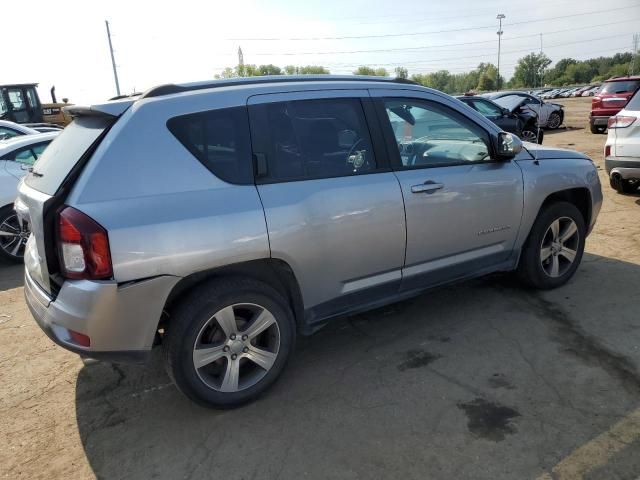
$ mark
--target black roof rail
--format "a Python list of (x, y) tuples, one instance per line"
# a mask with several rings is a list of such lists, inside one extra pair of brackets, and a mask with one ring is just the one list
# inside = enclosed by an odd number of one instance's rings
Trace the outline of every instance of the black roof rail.
[(206, 89), (245, 85), (260, 84), (292, 82), (333, 81), (367, 81), (389, 83), (398, 83), (416, 85), (421, 85), (411, 80), (402, 78), (347, 75), (343, 76), (335, 75), (275, 75), (271, 76), (242, 77), (184, 84), (166, 84), (151, 88), (141, 95), (140, 99), (156, 97), (179, 93)]

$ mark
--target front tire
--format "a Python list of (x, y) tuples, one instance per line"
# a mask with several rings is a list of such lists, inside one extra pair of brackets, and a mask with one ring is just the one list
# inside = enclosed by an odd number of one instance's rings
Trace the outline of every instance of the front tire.
[(548, 121), (547, 122), (547, 128), (551, 129), (555, 129), (559, 128), (562, 122), (562, 118), (558, 112), (552, 112), (549, 117)]
[(291, 311), (286, 302), (279, 293), (267, 285), (250, 279), (233, 278), (210, 281), (196, 288), (188, 294), (172, 312), (167, 331), (163, 339), (163, 347), (167, 371), (180, 391), (189, 398), (202, 406), (214, 408), (234, 408), (254, 400), (271, 386), (282, 372), (293, 350), (295, 342), (295, 325)]
[(539, 289), (553, 289), (565, 284), (573, 275), (577, 269), (583, 256), (586, 233), (585, 221), (581, 213), (575, 205), (567, 202), (558, 202), (549, 205), (542, 210), (535, 221), (528, 238), (522, 250), (517, 272), (518, 277), (525, 285)]

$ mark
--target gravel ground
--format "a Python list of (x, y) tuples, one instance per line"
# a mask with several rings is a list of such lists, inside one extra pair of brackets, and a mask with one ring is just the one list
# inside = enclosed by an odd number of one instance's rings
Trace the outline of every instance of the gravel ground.
[(51, 343), (37, 327), (24, 305), (20, 267), (0, 267), (0, 477), (13, 479), (92, 478), (220, 478), (237, 479), (316, 478), (571, 479), (575, 478), (636, 480), (640, 475), (640, 289), (640, 195), (618, 195), (609, 188), (602, 163), (603, 135), (591, 135), (585, 128), (590, 99), (566, 99), (568, 128), (546, 134), (545, 143), (587, 152), (599, 164), (605, 199), (596, 228), (588, 240), (583, 264), (572, 281), (561, 289), (544, 293), (521, 290), (508, 277), (496, 276), (441, 289), (409, 301), (333, 323), (314, 336), (302, 339), (289, 369), (271, 391), (258, 402), (234, 411), (209, 411), (193, 405), (176, 391), (161, 367), (158, 355), (147, 367), (119, 366), (84, 361)]

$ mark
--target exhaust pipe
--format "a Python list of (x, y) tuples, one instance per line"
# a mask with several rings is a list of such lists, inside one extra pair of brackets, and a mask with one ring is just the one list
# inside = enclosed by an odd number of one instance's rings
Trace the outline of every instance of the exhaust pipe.
[(52, 88), (50, 90), (52, 101), (52, 103), (57, 103), (56, 97), (55, 94), (55, 86), (52, 86)]

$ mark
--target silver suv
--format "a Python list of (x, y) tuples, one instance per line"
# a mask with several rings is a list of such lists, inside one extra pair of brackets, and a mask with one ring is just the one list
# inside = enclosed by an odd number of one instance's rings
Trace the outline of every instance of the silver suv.
[(515, 271), (524, 284), (543, 289), (558, 287), (570, 279), (581, 261), (586, 236), (594, 225), (603, 199), (595, 165), (581, 153), (523, 144), (474, 110), (450, 96), (403, 81), (379, 78), (330, 76), (241, 79), (157, 87), (136, 98), (70, 109), (75, 119), (49, 147), (20, 186), (16, 210), (33, 228), (25, 252), (25, 297), (35, 320), (56, 343), (82, 355), (116, 362), (145, 360), (153, 346), (162, 344), (168, 371), (180, 390), (200, 405), (234, 407), (255, 398), (276, 380), (291, 355), (297, 333), (310, 334), (332, 319), (404, 299), (431, 287), (499, 271)]

